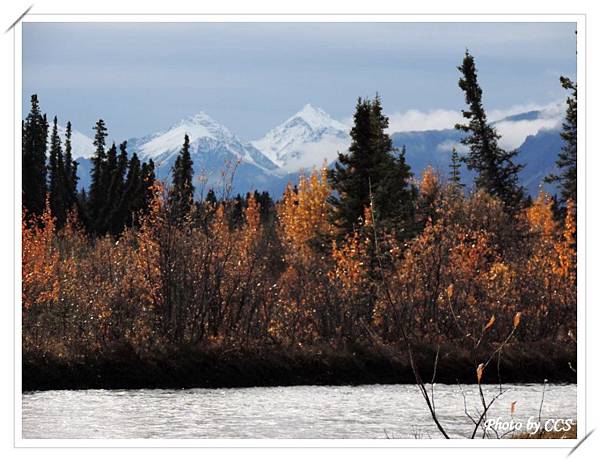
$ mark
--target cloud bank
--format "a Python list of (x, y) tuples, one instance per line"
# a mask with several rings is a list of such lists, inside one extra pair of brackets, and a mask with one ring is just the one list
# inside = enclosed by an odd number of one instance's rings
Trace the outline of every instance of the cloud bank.
[[(535, 135), (541, 130), (559, 128), (564, 114), (564, 102), (557, 101), (545, 105), (533, 104), (518, 105), (503, 109), (496, 109), (488, 112), (488, 120), (493, 121), (498, 133), (502, 136), (500, 146), (506, 149), (514, 149), (521, 145), (528, 136)], [(452, 129), (457, 124), (464, 120), (460, 111), (441, 109), (436, 109), (428, 111), (410, 110), (389, 114), (389, 133), (413, 131), (418, 131)], [(537, 110), (538, 114), (527, 120), (505, 120), (505, 118)], [(444, 150), (451, 149), (456, 143), (449, 141), (441, 144), (437, 149)]]

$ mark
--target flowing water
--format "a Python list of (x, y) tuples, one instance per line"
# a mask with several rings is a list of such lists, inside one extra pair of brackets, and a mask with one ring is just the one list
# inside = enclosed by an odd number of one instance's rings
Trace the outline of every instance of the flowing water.
[[(23, 438), (316, 438), (437, 438), (441, 436), (434, 425), (424, 400), (415, 385), (365, 385), (361, 386), (319, 386), (263, 387), (236, 389), (141, 390), (99, 390), (31, 392), (23, 394), (22, 412), (23, 420)], [(471, 385), (445, 385), (436, 385), (434, 391), (435, 406), (441, 422), (452, 437), (469, 437), (474, 426), (465, 414), (465, 398), (468, 413), (477, 420), (481, 404), (477, 386)], [(489, 416), (507, 422), (511, 421), (511, 404), (515, 402), (513, 420), (517, 422), (538, 421), (543, 385), (539, 384), (503, 385), (504, 394), (493, 404)], [(541, 420), (576, 418), (576, 385), (548, 385), (545, 389)], [(487, 402), (498, 392), (498, 386), (485, 386)]]

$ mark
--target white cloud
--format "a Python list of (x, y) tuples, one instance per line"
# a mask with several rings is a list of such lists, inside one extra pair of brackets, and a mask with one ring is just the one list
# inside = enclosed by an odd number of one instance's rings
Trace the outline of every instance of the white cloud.
[[(555, 128), (560, 125), (564, 112), (564, 102), (558, 101), (543, 105), (533, 103), (518, 105), (503, 109), (495, 109), (488, 112), (488, 120), (493, 121), (498, 121), (495, 126), (502, 137), (500, 144), (504, 149), (514, 149), (523, 143), (527, 136), (534, 135), (541, 130)], [(389, 133), (412, 131), (439, 130), (453, 128), (455, 124), (464, 121), (461, 112), (443, 109), (436, 109), (428, 111), (410, 110), (389, 114)], [(540, 115), (536, 120), (501, 121), (505, 118), (531, 111), (540, 111)], [(444, 151), (452, 148), (456, 143), (449, 140), (438, 145), (438, 150)], [(456, 147), (459, 152), (465, 147), (460, 145)]]
[(561, 116), (564, 111), (565, 103), (562, 101), (556, 101), (543, 105), (532, 103), (511, 106), (511, 107), (503, 109), (495, 109), (488, 111), (487, 115), (489, 120), (494, 121), (498, 121), (504, 118), (523, 113), (534, 111), (540, 111), (543, 118), (552, 118)]
[(555, 118), (548, 118), (532, 120), (512, 121), (505, 121), (497, 123), (495, 126), (498, 132), (502, 137), (499, 143), (502, 148), (507, 149), (514, 149), (520, 146), (528, 136), (537, 134), (540, 130), (556, 128), (560, 126), (561, 120), (560, 116)]
[(446, 152), (450, 151), (454, 148), (459, 154), (464, 154), (468, 152), (468, 147), (455, 140), (449, 139), (437, 145), (436, 149), (440, 152)]
[(313, 168), (321, 168), (325, 163), (329, 163), (337, 159), (338, 152), (343, 152), (347, 150), (350, 143), (349, 139), (342, 139), (335, 137), (325, 137), (317, 142), (312, 142), (302, 145), (300, 150), (294, 154), (296, 155), (286, 160), (285, 164), (281, 169), (286, 172), (293, 172), (302, 169), (309, 173)]
[(410, 110), (403, 112), (398, 112), (394, 113), (389, 116), (389, 127), (388, 131), (391, 133), (398, 132), (413, 131), (436, 130), (451, 128), (457, 123), (461, 121), (462, 116), (460, 112), (456, 111), (441, 109), (436, 109), (429, 111)]

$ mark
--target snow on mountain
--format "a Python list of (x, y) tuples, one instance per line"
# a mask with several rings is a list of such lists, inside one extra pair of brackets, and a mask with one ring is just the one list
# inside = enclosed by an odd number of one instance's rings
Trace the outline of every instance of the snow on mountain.
[(190, 150), (194, 171), (194, 184), (206, 192), (206, 188), (222, 190), (235, 167), (232, 187), (234, 192), (244, 192), (255, 189), (262, 190), (271, 189), (273, 184), (277, 183), (277, 192), (283, 191), (283, 186), (279, 185), (281, 174), (276, 172), (277, 166), (253, 146), (243, 142), (227, 128), (217, 122), (203, 111), (193, 116), (185, 118), (164, 131), (128, 140), (128, 149), (130, 153), (136, 152), (142, 161), (153, 160), (155, 164), (157, 177), (169, 182), (172, 167), (183, 145), (185, 134), (189, 136)]
[[(560, 136), (561, 124), (564, 113), (562, 106), (558, 106), (509, 116), (492, 123), (502, 136), (499, 145), (506, 149), (518, 149), (516, 161), (525, 166), (519, 173), (519, 181), (533, 197), (537, 194), (545, 176), (555, 171), (555, 161), (563, 143)], [(454, 129), (412, 131), (396, 132), (391, 135), (394, 147), (399, 149), (406, 147), (406, 160), (415, 175), (420, 176), (426, 167), (430, 165), (443, 174), (448, 173), (452, 147), (464, 154), (468, 149), (459, 142), (464, 137), (464, 133)], [(463, 182), (471, 186), (475, 173), (467, 170), (464, 166), (461, 172)], [(543, 184), (544, 189), (551, 194), (557, 192), (554, 184)]]
[[(262, 139), (247, 143), (204, 113), (186, 118), (166, 130), (128, 141), (128, 153), (137, 152), (142, 161), (152, 158), (155, 162), (158, 178), (169, 181), (174, 160), (182, 148), (185, 133), (190, 137), (190, 149), (195, 173), (194, 182), (198, 185), (207, 178), (206, 188), (221, 189), (226, 165), (237, 165), (231, 192), (244, 194), (255, 189), (269, 191), (275, 198), (280, 197), (288, 182), (296, 183), (300, 170), (310, 171), (313, 167), (321, 167), (325, 161), (330, 165), (336, 160), (338, 152), (346, 151), (350, 143), (349, 127), (331, 117), (323, 110), (307, 104), (301, 110), (267, 133)], [(564, 110), (563, 106), (558, 105), (512, 115), (497, 120), (494, 125), (502, 135), (501, 145), (508, 149), (519, 148), (518, 161), (526, 166), (519, 175), (521, 182), (535, 195), (541, 178), (553, 170), (556, 157), (562, 144), (559, 133)], [(460, 141), (464, 134), (454, 129), (443, 130), (405, 131), (391, 134), (394, 146), (398, 148), (406, 147), (406, 159), (415, 174), (419, 175), (428, 164), (443, 172), (447, 172), (452, 146), (462, 152), (464, 148)], [(80, 187), (89, 187), (90, 157), (94, 150), (92, 140), (79, 132), (73, 132), (74, 157), (88, 157), (80, 160)], [(463, 181), (470, 184), (474, 173), (464, 170)], [(59, 131), (64, 142), (64, 128)]]
[(562, 102), (549, 105), (539, 109), (518, 114), (503, 118), (493, 123), (494, 126), (502, 136), (500, 143), (501, 147), (508, 149), (515, 149), (525, 142), (528, 136), (536, 135), (542, 131), (547, 130), (556, 130), (560, 129), (564, 115), (565, 106)]
[(281, 171), (287, 173), (315, 167), (321, 167), (324, 161), (331, 162), (337, 158), (337, 153), (346, 149), (350, 145), (349, 127), (334, 119), (322, 109), (307, 104), (301, 110), (267, 133), (262, 139), (250, 143), (279, 167)]
[[(92, 139), (76, 130), (72, 130), (71, 138), (72, 156), (74, 159), (79, 158), (91, 158), (95, 150)], [(66, 138), (66, 128), (57, 124), (57, 129), (64, 152), (64, 145)], [(52, 131), (52, 124), (48, 131), (48, 155), (51, 141)]]
[(275, 165), (269, 165), (262, 156), (258, 155), (245, 147), (242, 143), (229, 129), (218, 123), (203, 111), (191, 117), (185, 118), (165, 131), (136, 140), (130, 141), (142, 160), (152, 158), (155, 162), (167, 162), (171, 158), (177, 156), (181, 149), (186, 133), (189, 137), (190, 143), (190, 151), (197, 154), (202, 153), (210, 154), (220, 150), (224, 150), (240, 161), (256, 165), (264, 169), (273, 169)]

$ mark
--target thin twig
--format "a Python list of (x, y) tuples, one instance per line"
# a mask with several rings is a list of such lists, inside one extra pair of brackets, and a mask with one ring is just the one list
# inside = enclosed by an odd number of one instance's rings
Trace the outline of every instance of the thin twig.
[(501, 349), (498, 353), (497, 371), (499, 386), (499, 391), (502, 392), (502, 384), (500, 372), (501, 353)]
[(467, 408), (467, 404), (466, 395), (463, 389), (461, 384), (460, 384), (457, 379), (457, 385), (458, 385), (463, 397), (464, 408), (464, 412), (466, 416), (470, 419), (472, 423), (476, 425), (477, 423), (475, 419), (470, 415)]
[[(402, 323), (400, 323), (400, 329), (401, 335), (408, 352), (411, 368), (419, 389), (430, 411), (432, 418), (438, 429), (446, 439), (450, 438), (438, 419), (434, 408), (431, 402), (426, 388), (421, 378), (417, 368), (414, 362), (411, 345)], [(393, 299), (384, 272), (379, 249), (373, 198), (370, 177), (369, 180), (369, 193), (371, 209), (371, 214), (374, 238), (374, 248), (379, 270), (385, 291), (386, 297), (391, 308), (395, 309), (396, 304)]]
[(475, 428), (471, 436), (471, 439), (474, 439), (476, 435), (478, 428), (481, 424), (487, 412), (492, 405), (496, 400), (496, 399), (500, 397), (505, 392), (502, 392), (493, 397), (489, 404), (487, 405), (476, 424)]
[(544, 379), (543, 387), (542, 396), (539, 409), (538, 417), (538, 421), (540, 424), (540, 429), (541, 427), (541, 419), (542, 409), (544, 401), (546, 384), (547, 384), (548, 380), (546, 379)]
[(435, 412), (434, 390), (434, 386), (436, 377), (437, 369), (438, 362), (440, 349), (440, 345), (438, 343), (436, 351), (436, 355), (434, 364), (434, 368), (431, 383), (431, 397), (432, 405)]

